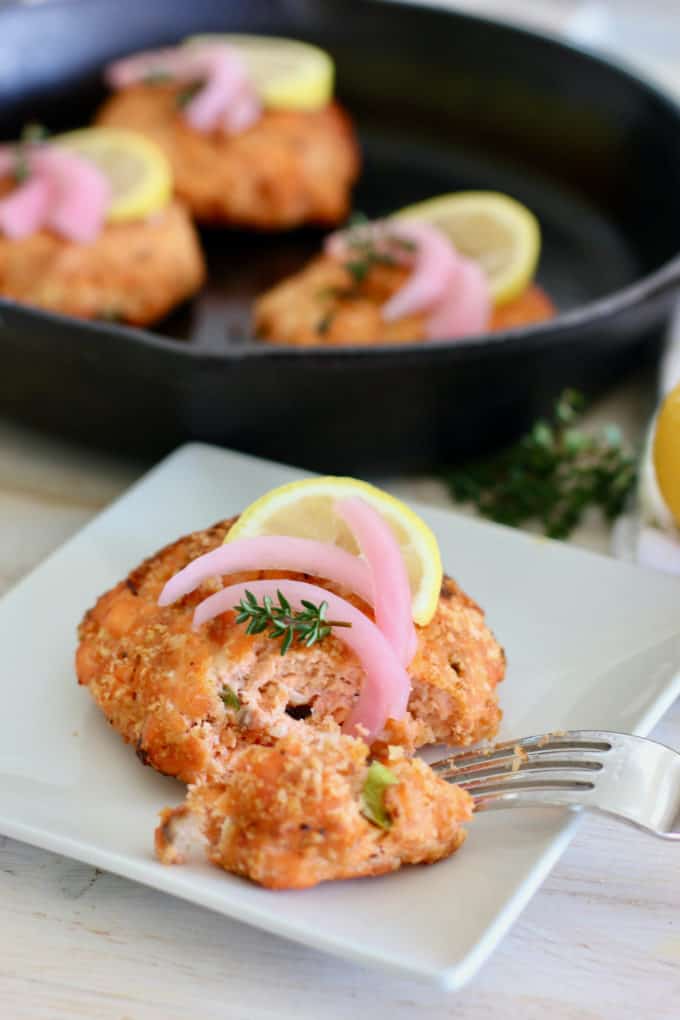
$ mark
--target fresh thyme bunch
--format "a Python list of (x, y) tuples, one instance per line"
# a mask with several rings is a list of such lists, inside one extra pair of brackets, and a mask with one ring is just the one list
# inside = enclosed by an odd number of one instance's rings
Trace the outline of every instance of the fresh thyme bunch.
[(539, 521), (546, 535), (553, 538), (566, 538), (580, 522), (586, 509), (591, 506), (598, 506), (609, 520), (622, 512), (636, 477), (635, 457), (632, 450), (623, 443), (618, 427), (608, 426), (593, 435), (575, 427), (582, 414), (585, 402), (583, 396), (574, 390), (565, 390), (557, 401), (552, 421), (539, 420), (517, 444), (491, 459), (457, 470), (447, 471), (444, 476), (456, 500), (473, 503), (483, 516), (504, 524), (517, 526), (531, 520)]

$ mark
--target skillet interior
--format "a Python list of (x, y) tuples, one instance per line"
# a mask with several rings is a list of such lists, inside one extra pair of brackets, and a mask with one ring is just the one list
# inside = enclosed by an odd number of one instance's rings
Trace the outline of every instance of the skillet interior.
[[(365, 174), (355, 193), (355, 207), (374, 217), (427, 196), (460, 189), (488, 188), (504, 191), (521, 200), (538, 215), (542, 225), (543, 251), (538, 277), (561, 311), (571, 310), (623, 288), (644, 274), (645, 256), (616, 221), (586, 199), (555, 182), (533, 175), (527, 178), (509, 162), (504, 165), (480, 154), (474, 159), (463, 146), (429, 139), (406, 140), (397, 132), (384, 131), (368, 122), (360, 133), (365, 160)], [(252, 343), (251, 306), (257, 295), (299, 268), (318, 251), (322, 234), (312, 229), (271, 237), (219, 230), (203, 230), (203, 243), (209, 263), (209, 282), (201, 295), (167, 318), (156, 330), (214, 352), (222, 351), (230, 344)]]
[[(233, 2), (154, 0), (125, 5), (124, 19), (115, 0), (56, 0), (48, 5), (0, 11), (0, 132), (11, 138), (26, 119), (42, 119), (55, 131), (85, 122), (103, 96), (98, 73), (106, 59), (132, 50), (173, 41), (195, 30), (225, 29), (272, 32), (311, 38), (331, 50), (337, 62), (340, 96), (357, 118), (367, 163), (354, 205), (373, 216), (432, 194), (459, 188), (497, 188), (515, 195), (538, 213), (545, 237), (539, 278), (565, 313), (613, 295), (661, 267), (676, 254), (680, 225), (680, 119), (669, 102), (616, 69), (532, 34), (461, 15), (372, 3), (323, 2)], [(654, 332), (666, 305), (662, 286), (644, 289), (624, 320), (616, 298), (594, 324), (586, 313), (573, 324), (515, 332), (510, 339), (399, 351), (270, 353), (250, 340), (249, 313), (252, 297), (302, 264), (317, 249), (321, 235), (312, 229), (274, 237), (213, 230), (204, 232), (211, 281), (200, 296), (161, 323), (154, 333), (168, 339), (153, 342), (138, 332), (97, 324), (70, 331), (70, 397), (80, 414), (65, 411), (42, 379), (40, 408), (17, 345), (27, 352), (26, 322), (43, 323), (31, 342), (55, 345), (55, 318), (33, 313), (6, 316), (1, 338), (12, 374), (0, 388), (0, 402), (13, 413), (110, 445), (163, 449), (187, 437), (221, 440), (319, 467), (359, 468), (379, 460), (382, 467), (416, 467), (493, 442), (509, 428), (516, 429), (563, 384), (593, 388), (630, 364), (633, 345)], [(144, 439), (133, 429), (110, 428), (90, 392), (117, 376), (130, 402), (140, 400), (139, 374), (152, 376), (166, 395), (157, 408), (146, 398), (148, 425)], [(291, 455), (273, 435), (272, 422), (291, 421), (324, 434)], [(409, 409), (401, 435), (377, 423), (388, 409), (379, 391), (389, 379)], [(347, 389), (366, 395), (367, 408), (357, 411), (355, 427), (332, 425), (346, 405)], [(203, 360), (237, 392), (229, 407), (206, 387)], [(84, 348), (109, 335), (105, 357)], [(328, 381), (339, 392), (333, 417)], [(545, 370), (549, 343), (555, 372)], [(509, 393), (507, 370), (511, 365), (516, 376)]]

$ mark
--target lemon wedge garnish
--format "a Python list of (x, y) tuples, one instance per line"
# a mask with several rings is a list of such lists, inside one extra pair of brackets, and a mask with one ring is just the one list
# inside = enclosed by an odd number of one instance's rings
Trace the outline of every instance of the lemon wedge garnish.
[(510, 302), (524, 292), (534, 276), (540, 252), (541, 238), (538, 221), (531, 211), (514, 199), (502, 193), (487, 191), (462, 191), (437, 197), (406, 207), (393, 215), (399, 219), (418, 219), (430, 223), (446, 234), (460, 253), (478, 262), (486, 272), (489, 281), (492, 300), (496, 306)]
[(331, 544), (357, 555), (360, 551), (348, 526), (334, 511), (335, 501), (357, 495), (379, 512), (392, 528), (402, 551), (409, 578), (413, 600), (413, 620), (423, 626), (431, 620), (437, 608), (442, 581), (442, 565), (437, 541), (432, 531), (418, 515), (398, 499), (367, 483), (351, 478), (328, 476), (290, 483), (269, 491), (244, 510), (225, 538), (225, 542), (267, 535), (282, 535), (308, 538)]
[(51, 139), (58, 145), (94, 163), (109, 179), (112, 189), (112, 201), (107, 214), (107, 222), (122, 222), (145, 218), (167, 205), (172, 193), (172, 175), (169, 163), (161, 149), (154, 143), (134, 132), (121, 129), (104, 127), (92, 127), (63, 134)]
[(332, 97), (334, 85), (334, 63), (329, 54), (314, 45), (291, 39), (256, 35), (219, 33), (193, 36), (185, 41), (189, 44), (199, 43), (224, 42), (233, 47), (242, 55), (251, 78), (265, 106), (272, 108), (299, 110), (316, 110), (328, 104)]
[(653, 461), (659, 488), (664, 500), (676, 522), (680, 527), (680, 385), (677, 385), (665, 398), (658, 415), (653, 440)]

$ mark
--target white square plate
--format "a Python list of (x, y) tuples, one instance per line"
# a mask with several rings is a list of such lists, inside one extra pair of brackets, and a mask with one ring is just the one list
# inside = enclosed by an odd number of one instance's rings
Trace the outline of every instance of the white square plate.
[[(568, 843), (576, 819), (559, 810), (493, 812), (476, 820), (461, 853), (433, 867), (415, 867), (378, 879), (333, 883), (306, 892), (272, 893), (210, 867), (164, 867), (153, 858), (152, 837), (158, 809), (181, 800), (181, 785), (144, 767), (111, 729), (74, 677), (75, 628), (85, 609), (141, 559), (172, 539), (234, 513), (268, 488), (301, 476), (299, 471), (207, 446), (191, 445), (179, 449), (14, 589), (0, 604), (3, 662), (0, 725), (0, 832), (90, 863), (312, 946), (457, 987), (472, 975), (511, 924)], [(418, 508), (438, 535), (446, 567), (487, 610), (488, 620), (508, 652), (509, 671), (501, 696), (505, 714), (503, 734), (514, 737), (560, 728), (600, 728), (647, 733), (680, 691), (680, 581), (441, 510)]]

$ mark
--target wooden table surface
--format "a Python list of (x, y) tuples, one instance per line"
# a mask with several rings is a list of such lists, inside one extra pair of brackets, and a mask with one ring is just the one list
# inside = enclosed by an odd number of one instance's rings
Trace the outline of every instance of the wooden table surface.
[[(403, 1020), (416, 1016), (462, 1020), (648, 1020), (676, 1020), (680, 1015), (680, 860), (678, 849), (613, 822), (588, 818), (556, 868), (490, 961), (464, 990), (452, 994), (345, 963), (269, 935), (91, 867), (0, 837), (0, 1020), (202, 1020), (287, 1018), (337, 1020), (367, 1014), (376, 1019)], [(99, 456), (0, 422), (0, 589), (8, 588), (138, 476), (148, 465)], [(594, 418), (618, 420), (632, 438), (640, 436), (653, 402), (654, 380), (645, 377), (616, 390), (595, 409)], [(462, 0), (463, 6), (519, 18), (551, 28), (561, 29), (574, 4), (564, 0), (495, 2), (491, 0)], [(433, 479), (388, 482), (396, 492), (443, 503), (447, 495)], [(655, 732), (658, 738), (680, 748), (680, 705), (676, 704)], [(581, 544), (606, 551), (609, 535), (594, 519), (574, 537)], [(655, 0), (660, 7), (672, 11), (670, 0)]]

